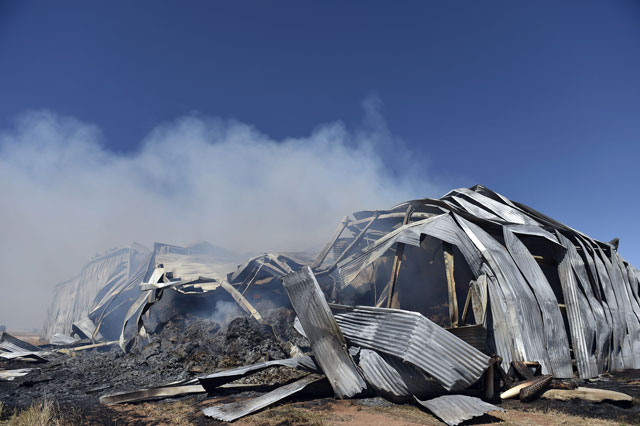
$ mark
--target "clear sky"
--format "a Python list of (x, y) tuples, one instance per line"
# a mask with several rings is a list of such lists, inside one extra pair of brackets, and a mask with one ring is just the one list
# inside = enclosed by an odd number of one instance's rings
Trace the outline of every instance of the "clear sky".
[[(363, 122), (363, 102), (379, 102), (378, 112), (395, 140), (402, 140), (412, 160), (406, 167), (443, 190), (480, 183), (547, 214), (602, 241), (620, 236), (620, 254), (640, 267), (639, 197), (640, 131), (640, 3), (636, 1), (335, 1), (133, 1), (113, 2), (0, 0), (0, 130), (15, 134), (16, 121), (27, 112), (46, 110), (58, 117), (71, 117), (100, 129), (100, 144), (105, 150), (126, 157), (140, 151), (144, 140), (157, 125), (191, 115), (237, 119), (276, 141), (309, 136), (320, 124), (342, 122), (349, 129)], [(400, 174), (403, 165), (393, 161), (393, 149), (380, 154)], [(2, 209), (12, 209), (5, 197)]]

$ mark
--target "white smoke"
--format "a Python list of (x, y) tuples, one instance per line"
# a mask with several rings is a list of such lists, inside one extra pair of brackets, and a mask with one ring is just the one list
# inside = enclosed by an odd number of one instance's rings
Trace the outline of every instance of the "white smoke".
[(212, 312), (208, 319), (213, 322), (217, 323), (222, 327), (226, 326), (230, 322), (234, 319), (239, 317), (246, 316), (244, 312), (240, 310), (239, 305), (236, 303), (222, 300), (216, 301), (215, 308), (210, 312)]
[(70, 117), (63, 117), (51, 112), (34, 112), (23, 115), (14, 127), (0, 132), (0, 322), (12, 327), (40, 327), (55, 283), (72, 278), (89, 259), (98, 253), (136, 241), (150, 247), (154, 241), (183, 245), (204, 240), (237, 252), (290, 251), (319, 247), (326, 242), (342, 217), (356, 210), (385, 208), (408, 199), (442, 195), (444, 191), (427, 177), (425, 159), (414, 158), (389, 131), (378, 111), (376, 101), (365, 102), (365, 118), (358, 128), (350, 129), (340, 122), (320, 125), (307, 137), (274, 140), (242, 122), (192, 115), (158, 126), (144, 139), (136, 153), (116, 154), (106, 148), (99, 128)]

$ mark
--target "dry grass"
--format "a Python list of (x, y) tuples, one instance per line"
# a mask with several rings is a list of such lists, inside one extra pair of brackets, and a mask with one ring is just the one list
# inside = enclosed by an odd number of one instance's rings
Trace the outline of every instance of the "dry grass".
[(617, 421), (585, 417), (569, 414), (554, 410), (527, 409), (526, 411), (522, 411), (511, 409), (504, 413), (500, 412), (492, 413), (496, 417), (504, 421), (505, 426), (511, 425), (526, 426), (548, 426), (575, 425), (604, 426), (615, 426), (628, 424)]
[(137, 423), (159, 425), (168, 425), (187, 426), (193, 424), (191, 418), (198, 413), (191, 400), (185, 400), (174, 402), (154, 402), (138, 404), (126, 404), (109, 407), (113, 410), (127, 418)]
[(386, 407), (367, 407), (368, 410), (383, 414), (391, 418), (402, 420), (409, 422), (426, 425), (427, 424), (440, 424), (442, 423), (429, 413), (421, 409), (414, 405), (404, 404), (398, 404)]
[(323, 414), (312, 410), (288, 404), (268, 409), (267, 409), (244, 419), (242, 424), (254, 426), (326, 426), (325, 418)]
[[(23, 410), (14, 412), (12, 416), (7, 421), (0, 421), (0, 425), (13, 426), (58, 426), (64, 424), (61, 418), (56, 405), (54, 402), (45, 398), (40, 402), (34, 402), (27, 408)], [(0, 415), (2, 412), (2, 405), (0, 402)]]

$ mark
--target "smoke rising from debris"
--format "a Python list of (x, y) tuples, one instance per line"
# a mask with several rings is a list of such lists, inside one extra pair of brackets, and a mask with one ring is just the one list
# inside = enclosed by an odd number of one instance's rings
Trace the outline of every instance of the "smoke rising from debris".
[(319, 249), (328, 239), (343, 216), (357, 210), (383, 208), (408, 199), (440, 195), (445, 192), (426, 177), (424, 159), (415, 159), (389, 131), (380, 113), (375, 98), (364, 102), (364, 119), (357, 128), (349, 128), (341, 122), (319, 125), (309, 136), (275, 140), (242, 122), (192, 115), (159, 126), (151, 131), (135, 153), (122, 154), (111, 152), (105, 145), (100, 129), (94, 125), (45, 111), (27, 113), (18, 120), (13, 128), (0, 130), (0, 192), (3, 198), (0, 213), (0, 322), (15, 328), (40, 327), (55, 284), (73, 278), (85, 263), (97, 254), (136, 241), (150, 248), (155, 241), (181, 245), (207, 241), (238, 253)]

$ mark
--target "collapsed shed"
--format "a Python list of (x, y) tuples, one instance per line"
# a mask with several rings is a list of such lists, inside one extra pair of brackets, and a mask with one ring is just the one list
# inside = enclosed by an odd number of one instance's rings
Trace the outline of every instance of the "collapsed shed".
[(232, 302), (247, 314), (262, 322), (270, 306), (291, 305), (282, 285), (282, 277), (309, 265), (326, 299), (331, 303), (416, 311), (484, 353), (499, 355), (506, 366), (512, 361), (538, 361), (544, 373), (560, 379), (574, 376), (574, 362), (580, 378), (592, 378), (603, 372), (640, 367), (640, 273), (618, 254), (616, 245), (597, 240), (479, 185), (469, 189), (454, 189), (439, 199), (411, 200), (386, 210), (358, 212), (344, 219), (324, 249), (312, 260), (299, 255), (265, 254), (251, 258), (238, 266), (237, 257), (208, 245), (183, 248), (157, 243), (152, 252), (136, 244), (93, 260), (76, 279), (59, 285), (44, 329), (48, 338), (56, 333), (71, 334), (75, 328), (97, 340), (99, 332), (107, 340), (119, 339), (124, 350), (178, 312), (190, 311), (210, 315), (221, 299)]

